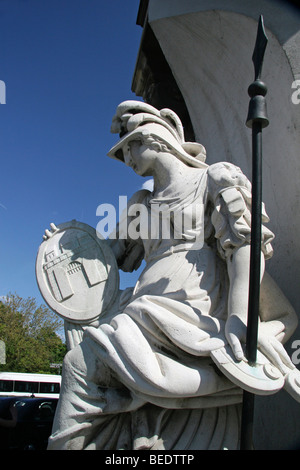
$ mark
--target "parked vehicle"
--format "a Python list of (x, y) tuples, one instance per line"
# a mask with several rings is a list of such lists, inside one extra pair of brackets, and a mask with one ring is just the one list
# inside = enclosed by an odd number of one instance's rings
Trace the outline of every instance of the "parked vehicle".
[(34, 395), (34, 397), (51, 398), (59, 398), (59, 395), (61, 383), (61, 375), (27, 373), (7, 372), (0, 372), (0, 396), (17, 396), (22, 397), (26, 396), (30, 397)]
[(17, 410), (17, 421), (15, 426), (11, 428), (0, 426), (0, 450), (45, 450), (47, 447), (48, 439), (51, 433), (54, 416), (58, 400), (57, 398), (0, 397), (0, 417), (6, 419), (11, 419), (11, 412), (10, 410), (13, 405)]

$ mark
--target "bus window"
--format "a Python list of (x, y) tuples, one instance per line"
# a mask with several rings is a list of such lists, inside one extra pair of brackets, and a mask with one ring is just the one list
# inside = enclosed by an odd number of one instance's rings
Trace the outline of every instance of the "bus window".
[(0, 380), (0, 392), (12, 392), (13, 390), (13, 381), (11, 380)]
[(30, 393), (38, 393), (38, 382), (16, 381), (15, 380), (14, 390), (15, 392)]
[(56, 394), (60, 392), (60, 384), (58, 383), (42, 383), (41, 381), (40, 386), (40, 393), (56, 393)]

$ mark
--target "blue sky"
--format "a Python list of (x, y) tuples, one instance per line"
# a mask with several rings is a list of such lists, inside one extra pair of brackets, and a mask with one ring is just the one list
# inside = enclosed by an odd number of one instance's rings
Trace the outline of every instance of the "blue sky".
[[(111, 119), (119, 102), (128, 99), (139, 99), (131, 91), (131, 84), (143, 28), (135, 24), (140, 0), (0, 0), (0, 79), (6, 84), (6, 104), (0, 104), (1, 161), (0, 213), (0, 297), (12, 292), (24, 297), (35, 297), (38, 303), (44, 303), (37, 286), (35, 276), (35, 258), (45, 229), (53, 222), (57, 224), (74, 219), (96, 227), (100, 219), (96, 215), (97, 206), (102, 203), (111, 203), (117, 207), (119, 195), (130, 195), (142, 186), (143, 180), (122, 164), (110, 159), (105, 155), (119, 137), (110, 133)], [(135, 276), (126, 275), (121, 277), (121, 288), (135, 283)]]

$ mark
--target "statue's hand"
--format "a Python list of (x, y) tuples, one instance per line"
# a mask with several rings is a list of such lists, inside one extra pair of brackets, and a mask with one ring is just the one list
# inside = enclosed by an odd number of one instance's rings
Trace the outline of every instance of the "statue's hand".
[(277, 339), (275, 335), (270, 333), (270, 326), (266, 323), (262, 322), (259, 326), (258, 335), (258, 349), (268, 358), (271, 363), (279, 369), (284, 376), (290, 372), (291, 370), (295, 369), (295, 365), (292, 362), (287, 352), (281, 342)]
[(244, 352), (242, 344), (246, 344), (246, 332), (247, 330), (246, 325), (246, 321), (241, 318), (238, 314), (231, 314), (228, 318), (226, 322), (225, 329), (225, 335), (228, 342), (233, 352), (233, 353), (237, 360), (242, 360), (244, 356)]
[(53, 235), (57, 230), (57, 228), (54, 223), (51, 223), (50, 226), (50, 230), (46, 229), (45, 232), (44, 236), (43, 234), (43, 239), (46, 240), (47, 240), (53, 236)]
[[(273, 327), (272, 322), (259, 322), (258, 331), (258, 340), (257, 347), (268, 359), (272, 364), (276, 367), (285, 375), (295, 368), (295, 367), (281, 342), (276, 338), (276, 331)], [(237, 314), (231, 314), (226, 322), (225, 331), (226, 338), (237, 360), (242, 360), (244, 356), (244, 349), (243, 347), (246, 343), (246, 337), (247, 331), (246, 326), (246, 322), (241, 319)], [(277, 333), (281, 333), (279, 329)]]

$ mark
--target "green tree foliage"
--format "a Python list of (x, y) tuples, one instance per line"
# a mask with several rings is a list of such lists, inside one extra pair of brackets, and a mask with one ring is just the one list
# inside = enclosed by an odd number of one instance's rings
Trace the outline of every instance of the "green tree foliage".
[(61, 363), (66, 352), (66, 347), (59, 335), (63, 327), (63, 321), (47, 307), (44, 305), (38, 306), (34, 298), (24, 299), (14, 294), (8, 296), (0, 302), (0, 339), (5, 342), (6, 350), (6, 365), (0, 365), (0, 371), (28, 372), (43, 373), (57, 373), (57, 370), (49, 368), (51, 363)]

